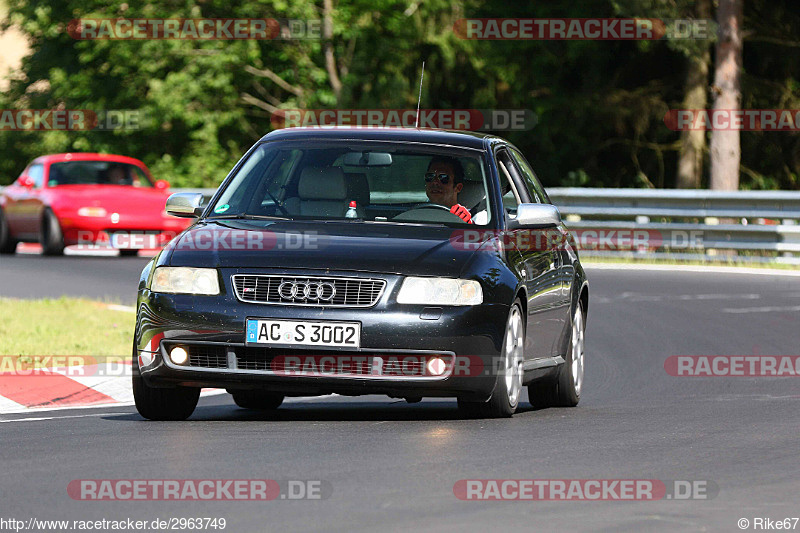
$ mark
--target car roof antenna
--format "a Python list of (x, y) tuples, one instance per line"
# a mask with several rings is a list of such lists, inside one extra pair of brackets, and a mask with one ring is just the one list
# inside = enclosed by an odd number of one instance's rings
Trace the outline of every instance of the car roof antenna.
[(424, 69), (425, 63), (423, 60), (422, 66), (420, 82), (420, 86), (418, 100), (418, 104), (415, 123), (415, 128), (418, 129), (420, 111), (421, 97), (424, 75)]

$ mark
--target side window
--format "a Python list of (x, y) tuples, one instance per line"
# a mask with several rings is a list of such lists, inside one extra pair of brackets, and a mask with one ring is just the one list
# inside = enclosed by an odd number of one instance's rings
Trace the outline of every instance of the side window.
[(33, 180), (36, 188), (41, 188), (43, 185), (43, 179), (44, 173), (42, 164), (35, 164), (30, 166), (27, 173), (29, 177)]
[(524, 179), (525, 184), (532, 199), (538, 203), (551, 203), (543, 188), (536, 177), (535, 174), (525, 158), (518, 150), (512, 148), (511, 151), (513, 157)]
[(516, 216), (518, 205), (526, 200), (514, 177), (516, 171), (508, 153), (503, 150), (497, 152), (497, 160), (502, 196), (503, 207), (507, 214), (513, 218)]

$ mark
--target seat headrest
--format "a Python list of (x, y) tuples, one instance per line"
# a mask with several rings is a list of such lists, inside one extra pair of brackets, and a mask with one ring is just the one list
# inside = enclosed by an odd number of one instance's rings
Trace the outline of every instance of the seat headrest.
[(474, 208), (485, 196), (485, 191), (483, 183), (478, 181), (470, 181), (466, 180), (462, 182), (463, 186), (462, 190), (458, 193), (457, 198), (459, 203), (470, 209)]
[(347, 195), (347, 188), (344, 175), (340, 167), (305, 167), (301, 174), (298, 186), (298, 194), (301, 199), (308, 200), (345, 200)]

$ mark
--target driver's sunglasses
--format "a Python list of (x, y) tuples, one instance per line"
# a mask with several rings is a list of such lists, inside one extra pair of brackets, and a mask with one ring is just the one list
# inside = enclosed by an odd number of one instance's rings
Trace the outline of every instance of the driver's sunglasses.
[(450, 181), (450, 176), (445, 173), (440, 173), (438, 174), (431, 172), (425, 174), (425, 183), (429, 183), (436, 179), (442, 184), (446, 184)]

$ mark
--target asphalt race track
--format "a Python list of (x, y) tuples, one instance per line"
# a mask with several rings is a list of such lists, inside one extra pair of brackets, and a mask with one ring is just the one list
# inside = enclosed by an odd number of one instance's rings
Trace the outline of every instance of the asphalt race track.
[[(274, 414), (266, 415), (238, 409), (227, 395), (205, 397), (189, 422), (146, 423), (131, 406), (51, 411), (0, 416), (0, 460), (4, 480), (3, 505), (15, 518), (147, 520), (176, 517), (225, 517), (228, 531), (364, 531), (418, 529), (441, 531), (517, 529), (540, 531), (739, 531), (738, 519), (800, 517), (798, 453), (800, 449), (800, 379), (796, 377), (670, 377), (663, 363), (670, 355), (798, 355), (800, 277), (786, 276), (587, 268), (591, 289), (588, 324), (586, 385), (580, 406), (572, 409), (532, 409), (525, 396), (521, 412), (507, 420), (461, 420), (454, 401), (428, 400), (412, 405), (379, 397), (292, 400)], [(328, 499), (260, 502), (76, 501), (67, 496), (67, 485), (74, 479), (229, 479), (322, 480), (333, 490)], [(17, 256), (0, 258), (0, 295), (20, 297), (83, 295), (132, 305), (139, 272), (148, 259)], [(713, 499), (642, 501), (460, 501), (452, 490), (458, 479), (643, 479), (704, 481), (720, 489)]]

